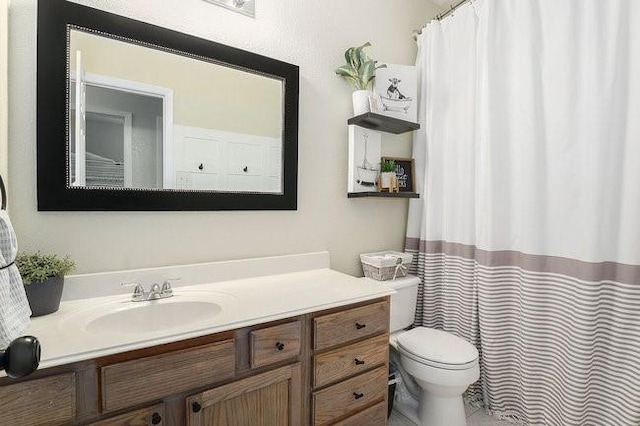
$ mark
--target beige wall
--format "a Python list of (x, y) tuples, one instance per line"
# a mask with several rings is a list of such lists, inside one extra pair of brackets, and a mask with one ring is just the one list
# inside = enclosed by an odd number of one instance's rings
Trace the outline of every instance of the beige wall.
[(0, 174), (5, 182), (8, 183), (8, 163), (7, 124), (7, 104), (8, 100), (7, 89), (7, 60), (8, 42), (7, 38), (8, 28), (8, 0), (0, 0)]
[[(299, 184), (298, 210), (280, 212), (38, 212), (36, 208), (36, 157), (35, 0), (12, 0), (10, 19), (10, 44), (9, 97), (11, 110), (9, 139), (12, 215), (22, 250), (38, 249), (70, 254), (78, 262), (79, 272), (101, 271), (329, 250), (333, 269), (359, 275), (359, 253), (384, 249), (402, 249), (408, 201), (380, 199), (348, 199), (346, 195), (347, 173), (347, 120), (351, 114), (351, 88), (333, 72), (342, 62), (346, 47), (372, 41), (371, 55), (383, 62), (410, 64), (414, 62), (416, 48), (411, 36), (412, 30), (422, 26), (437, 10), (428, 0), (283, 0), (258, 2), (255, 20), (200, 0), (82, 0), (81, 3), (300, 65)], [(383, 155), (410, 156), (411, 138), (383, 135)]]
[(283, 87), (281, 81), (178, 55), (173, 55), (161, 51), (74, 30), (70, 35), (71, 69), (75, 69), (76, 50), (82, 50), (83, 69), (87, 72), (173, 89), (174, 112), (173, 116), (175, 124), (263, 136), (280, 138), (282, 134), (282, 95)]

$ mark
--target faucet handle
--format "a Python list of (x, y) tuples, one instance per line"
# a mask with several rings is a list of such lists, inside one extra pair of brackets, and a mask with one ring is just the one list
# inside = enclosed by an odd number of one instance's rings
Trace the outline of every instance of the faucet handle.
[(121, 283), (120, 286), (123, 287), (131, 287), (135, 286), (131, 299), (133, 301), (137, 301), (144, 300), (145, 298), (145, 293), (144, 289), (142, 285), (136, 282), (131, 282), (129, 283)]
[(182, 279), (180, 278), (169, 278), (164, 281), (162, 286), (161, 293), (164, 295), (172, 295), (173, 293), (172, 287), (171, 285), (171, 281), (176, 281)]

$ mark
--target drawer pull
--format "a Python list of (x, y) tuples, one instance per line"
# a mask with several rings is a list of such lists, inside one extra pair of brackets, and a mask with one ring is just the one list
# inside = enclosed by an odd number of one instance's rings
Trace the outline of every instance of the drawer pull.
[(365, 396), (363, 395), (365, 394), (361, 393), (354, 392), (353, 394), (355, 399), (357, 400), (363, 397)]
[(203, 163), (200, 163), (199, 167), (198, 165), (198, 169), (202, 171), (204, 168)]
[(156, 412), (154, 413), (153, 413), (151, 418), (151, 422), (153, 425), (157, 425), (161, 423), (162, 421), (162, 417)]
[(193, 402), (192, 405), (192, 410), (194, 413), (198, 413), (202, 408), (201, 404), (197, 402)]
[(366, 324), (363, 324), (356, 322), (355, 326), (357, 330), (360, 330), (366, 327)]
[(285, 346), (285, 344), (281, 342), (277, 342), (275, 346), (276, 346), (277, 350), (281, 351), (284, 350)]
[(365, 361), (364, 360), (360, 360), (357, 358), (354, 359), (355, 365), (361, 365), (365, 364)]

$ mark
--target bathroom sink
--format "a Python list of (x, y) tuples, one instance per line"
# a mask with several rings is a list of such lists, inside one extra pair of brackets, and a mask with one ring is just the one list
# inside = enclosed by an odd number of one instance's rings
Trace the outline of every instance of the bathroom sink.
[(89, 321), (86, 325), (86, 331), (93, 333), (113, 332), (122, 333), (145, 333), (186, 326), (211, 319), (222, 311), (221, 306), (216, 303), (204, 301), (179, 301), (172, 303), (168, 300), (141, 302), (137, 305), (107, 313)]
[(96, 335), (142, 335), (165, 332), (182, 332), (209, 327), (218, 321), (222, 313), (232, 311), (237, 304), (236, 298), (228, 294), (213, 292), (183, 292), (169, 298), (140, 302), (132, 302), (128, 295), (125, 300), (121, 297), (93, 305), (92, 307), (76, 311), (67, 316), (59, 325), (67, 330), (74, 329), (78, 331)]

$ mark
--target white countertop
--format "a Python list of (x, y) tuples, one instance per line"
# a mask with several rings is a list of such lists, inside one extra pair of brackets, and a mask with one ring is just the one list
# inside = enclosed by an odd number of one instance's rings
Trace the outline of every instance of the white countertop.
[[(187, 339), (299, 315), (315, 311), (337, 307), (390, 295), (394, 292), (392, 288), (382, 283), (353, 277), (325, 268), (305, 271), (190, 285), (174, 286), (174, 297), (148, 302), (130, 302), (130, 294), (123, 294), (63, 301), (58, 312), (45, 316), (32, 319), (31, 327), (23, 334), (37, 336), (42, 346), (41, 369), (103, 356)], [(121, 306), (127, 307), (143, 303), (161, 303), (172, 300), (196, 300), (210, 294), (219, 299), (222, 311), (208, 320), (186, 326), (180, 325), (180, 318), (174, 318), (175, 326), (152, 332), (134, 332), (127, 328), (128, 324), (122, 324), (122, 330), (115, 332), (91, 332), (86, 330), (86, 321), (97, 312)]]

